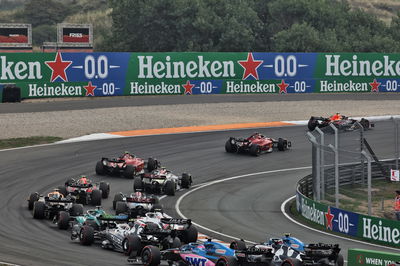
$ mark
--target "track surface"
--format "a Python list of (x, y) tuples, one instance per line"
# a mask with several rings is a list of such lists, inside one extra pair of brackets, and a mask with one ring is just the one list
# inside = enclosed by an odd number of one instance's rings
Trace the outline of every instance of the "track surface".
[(117, 97), (77, 98), (73, 100), (62, 100), (64, 99), (50, 100), (46, 102), (45, 98), (32, 103), (17, 104), (13, 103), (6, 103), (0, 104), (0, 113), (44, 112), (56, 111), (77, 110), (101, 108), (122, 107), (138, 106), (159, 105), (190, 104), (215, 103), (242, 102), (255, 102), (298, 101), (337, 101), (368, 100), (372, 101), (387, 100), (400, 100), (400, 94), (396, 93), (374, 93), (352, 94), (343, 93), (339, 94), (267, 94), (231, 95), (227, 94), (223, 95), (196, 95), (184, 96), (183, 99), (181, 95), (173, 96), (141, 96)]
[[(286, 152), (278, 152), (257, 157), (224, 153), (224, 143), (229, 136), (246, 136), (255, 130), (244, 130), (225, 132), (200, 133), (126, 138), (28, 148), (0, 152), (0, 205), (2, 217), (0, 221), (0, 260), (26, 265), (126, 265), (126, 257), (116, 252), (103, 250), (98, 246), (84, 247), (75, 242), (70, 241), (68, 232), (58, 230), (51, 222), (34, 220), (27, 208), (26, 199), (31, 192), (38, 191), (43, 193), (63, 183), (68, 178), (86, 174), (97, 180), (105, 180), (111, 183), (110, 199), (102, 202), (106, 211), (111, 211), (112, 199), (115, 193), (119, 191), (127, 193), (131, 191), (133, 182), (124, 178), (94, 176), (94, 164), (103, 156), (115, 157), (126, 150), (133, 152), (144, 158), (154, 156), (177, 174), (186, 171), (191, 173), (196, 184), (238, 175), (264, 171), (309, 166), (311, 162), (311, 150), (304, 127), (284, 127), (278, 128), (259, 129), (258, 131), (270, 137), (285, 137), (292, 141), (293, 149)], [(223, 233), (254, 241), (263, 241), (266, 235), (276, 236), (289, 231), (306, 242), (320, 242), (339, 243), (347, 254), (347, 248), (358, 248), (381, 249), (323, 235), (296, 225), (286, 219), (280, 212), (281, 203), (294, 194), (296, 181), (312, 170), (288, 172), (251, 177), (223, 183), (194, 192), (186, 198), (181, 207), (183, 213), (198, 223)], [(381, 157), (390, 157), (392, 143), (384, 140), (387, 136), (386, 129), (391, 126), (387, 123), (381, 122), (376, 124), (376, 130), (367, 132), (367, 138), (372, 146)], [(168, 197), (162, 201), (167, 212), (173, 215), (175, 202), (180, 193), (174, 197)], [(222, 240), (231, 241), (218, 235), (213, 236)]]

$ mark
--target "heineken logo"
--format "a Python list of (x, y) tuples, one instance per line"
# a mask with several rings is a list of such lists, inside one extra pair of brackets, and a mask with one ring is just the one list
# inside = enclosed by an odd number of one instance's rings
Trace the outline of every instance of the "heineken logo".
[(397, 227), (383, 226), (382, 224), (382, 220), (373, 219), (369, 218), (363, 218), (363, 237), (366, 238), (374, 240), (382, 241), (388, 243), (400, 244), (400, 231)]
[(28, 96), (31, 97), (43, 97), (64, 96), (82, 96), (82, 88), (83, 87), (79, 86), (66, 85), (63, 83), (57, 86), (48, 86), (47, 84), (43, 84), (43, 86), (39, 86), (36, 84), (29, 84), (29, 92)]
[(308, 205), (308, 203), (306, 199), (302, 198), (301, 201), (302, 208), (301, 206), (302, 214), (301, 212), (302, 216), (311, 221), (323, 226), (325, 226), (325, 215), (324, 211), (318, 210), (315, 205), (315, 203), (312, 203), (312, 206)]
[(386, 77), (393, 77), (400, 76), (400, 61), (391, 60), (388, 55), (383, 55), (381, 59), (375, 60), (360, 60), (357, 55), (353, 55), (351, 60), (342, 60), (341, 55), (325, 55), (326, 63), (326, 69), (325, 76), (357, 76), (361, 77), (365, 76)]
[(0, 56), (0, 80), (26, 80), (24, 79), (32, 80), (41, 79), (42, 77), (41, 66), (40, 62), (36, 61), (30, 61), (26, 62), (22, 61), (16, 62), (7, 60), (7, 56)]

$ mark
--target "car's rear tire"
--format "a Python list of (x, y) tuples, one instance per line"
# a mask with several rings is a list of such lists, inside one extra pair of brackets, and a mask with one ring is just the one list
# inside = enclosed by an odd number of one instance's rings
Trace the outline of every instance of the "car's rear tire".
[(127, 213), (128, 209), (127, 204), (126, 206), (126, 202), (120, 201), (119, 200), (116, 204), (116, 215), (118, 215), (122, 213)]
[(150, 172), (158, 168), (158, 161), (155, 159), (150, 157), (149, 159), (148, 157), (147, 166), (147, 170)]
[(318, 123), (317, 119), (313, 116), (312, 115), (308, 122), (308, 127), (309, 131), (313, 131), (318, 125)]
[(116, 208), (116, 206), (117, 202), (122, 201), (123, 201), (123, 195), (122, 195), (119, 193), (114, 196), (113, 205), (113, 210), (117, 209)]
[(104, 166), (102, 161), (98, 161), (96, 164), (95, 170), (96, 174), (100, 175), (104, 175), (105, 173), (105, 171)]
[(80, 231), (79, 236), (79, 240), (82, 245), (91, 245), (94, 241), (94, 230), (91, 226), (85, 225), (83, 225)]
[(45, 203), (40, 201), (35, 201), (33, 207), (33, 218), (36, 219), (43, 219), (45, 215)]
[(100, 190), (96, 189), (97, 190), (93, 190), (91, 194), (91, 205), (95, 206), (99, 206), (101, 205), (102, 197), (102, 192)]
[(192, 180), (191, 176), (187, 173), (183, 173), (182, 176), (181, 181), (181, 185), (184, 189), (185, 188), (189, 189), (191, 185), (192, 181)]
[(260, 154), (261, 150), (260, 146), (256, 144), (254, 144), (250, 146), (249, 153), (253, 156), (258, 156)]
[(73, 204), (70, 210), (70, 215), (73, 216), (79, 216), (83, 215), (83, 205), (81, 204)]
[(246, 249), (246, 245), (244, 241), (242, 240), (235, 240), (231, 242), (230, 247), (231, 249), (238, 250), (244, 250)]
[(142, 177), (136, 176), (134, 179), (133, 189), (136, 193), (137, 190), (143, 190), (143, 182), (141, 178)]
[(167, 182), (166, 180), (165, 189), (165, 194), (169, 195), (170, 196), (174, 196), (175, 194), (175, 183), (173, 181), (169, 180)]
[(287, 140), (286, 140), (282, 138), (278, 138), (278, 150), (281, 151), (285, 151), (287, 148)]
[(281, 265), (284, 266), (301, 266), (302, 264), (303, 263), (299, 260), (295, 258), (288, 258), (284, 260)]
[(28, 208), (29, 210), (33, 210), (34, 203), (39, 200), (39, 196), (38, 193), (33, 193), (31, 194), (30, 195), (30, 196), (28, 200)]
[(343, 255), (339, 254), (338, 255), (338, 259), (337, 257), (336, 264), (334, 265), (339, 266), (343, 266), (344, 264), (344, 259)]
[(70, 214), (69, 213), (65, 211), (60, 211), (62, 212), (59, 212), (57, 221), (57, 225), (59, 229), (64, 230), (68, 229), (69, 225), (70, 218)]
[(219, 259), (218, 259), (215, 265), (216, 266), (238, 266), (239, 264), (236, 258), (232, 256), (223, 256)]
[(233, 153), (237, 152), (237, 146), (231, 143), (231, 137), (230, 139), (226, 141), (225, 146), (225, 151), (229, 153)]
[[(135, 235), (130, 234), (126, 236), (123, 241), (122, 244), (123, 253), (128, 256), (132, 256), (136, 257), (137, 256), (141, 253), (142, 247), (141, 238), (136, 235)], [(135, 254), (133, 254), (131, 253), (135, 252)]]
[(157, 247), (149, 245), (144, 247), (141, 253), (141, 257), (143, 265), (150, 266), (157, 266), (160, 264), (161, 260), (161, 256), (160, 251)]
[(101, 191), (102, 195), (102, 198), (108, 198), (110, 190), (110, 185), (108, 183), (104, 182), (100, 182), (99, 187)]
[(135, 167), (132, 165), (127, 165), (123, 173), (124, 177), (131, 179), (133, 179), (135, 176)]
[(193, 224), (191, 225), (183, 231), (183, 233), (180, 238), (182, 242), (186, 243), (192, 243), (197, 241), (198, 237), (198, 231), (196, 227)]
[(370, 128), (370, 124), (369, 120), (362, 118), (360, 121), (360, 123), (364, 130), (368, 130)]

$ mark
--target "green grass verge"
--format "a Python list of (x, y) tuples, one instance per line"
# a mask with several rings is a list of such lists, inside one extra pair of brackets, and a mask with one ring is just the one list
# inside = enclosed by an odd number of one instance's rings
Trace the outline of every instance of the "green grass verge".
[(29, 146), (34, 145), (51, 143), (62, 140), (63, 139), (59, 137), (49, 136), (33, 136), (35, 137), (20, 138), (0, 139), (0, 149), (14, 148), (17, 147)]

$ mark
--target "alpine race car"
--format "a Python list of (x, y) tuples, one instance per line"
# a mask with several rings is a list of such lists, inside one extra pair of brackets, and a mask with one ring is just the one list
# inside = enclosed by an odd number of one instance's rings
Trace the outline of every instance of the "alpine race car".
[(308, 122), (308, 127), (309, 131), (313, 131), (316, 127), (321, 128), (327, 127), (331, 124), (333, 125), (340, 130), (347, 131), (351, 131), (357, 129), (358, 127), (356, 123), (358, 121), (365, 131), (366, 130), (367, 130), (373, 127), (374, 127), (374, 123), (372, 123), (368, 120), (362, 117), (360, 121), (359, 121), (355, 119), (352, 119), (346, 116), (336, 113), (336, 114), (327, 118), (321, 117), (317, 117), (311, 116), (311, 117)]
[(158, 211), (162, 211), (162, 207), (159, 203), (158, 197), (154, 195), (148, 195), (139, 191), (127, 195), (120, 193), (122, 192), (116, 194), (113, 201), (113, 209), (115, 209), (117, 215), (123, 213), (128, 214), (130, 218), (135, 218), (139, 216), (144, 216), (148, 212)]
[(132, 263), (142, 263), (142, 265), (160, 265), (161, 261), (165, 261), (169, 265), (191, 265), (220, 266), (259, 265), (270, 266), (273, 256), (271, 249), (246, 248), (242, 250), (234, 250), (220, 243), (209, 240), (203, 243), (191, 243), (184, 245), (179, 248), (169, 249), (162, 251), (153, 246), (148, 246), (144, 247), (141, 253), (141, 256), (130, 256), (128, 261)]
[(141, 191), (156, 193), (161, 193), (173, 196), (177, 190), (184, 188), (190, 188), (192, 181), (192, 177), (189, 173), (184, 173), (179, 177), (175, 175), (170, 171), (163, 168), (154, 170), (150, 173), (144, 173), (139, 177), (134, 177), (134, 183), (133, 187), (134, 191), (140, 190)]
[(149, 172), (158, 168), (160, 164), (156, 159), (150, 158), (146, 161), (128, 152), (126, 152), (117, 158), (112, 159), (103, 157), (100, 161), (97, 162), (95, 168), (96, 174), (101, 175), (109, 174), (110, 175), (119, 175), (121, 174), (127, 178), (133, 178), (137, 175), (144, 173), (145, 166)]
[[(281, 238), (271, 238), (266, 242), (251, 246), (251, 248), (272, 250), (273, 256), (271, 263), (271, 265), (289, 265), (326, 266), (331, 265), (338, 266), (344, 266), (344, 261), (343, 256), (339, 254), (340, 250), (339, 245), (325, 244), (321, 243), (315, 244), (305, 244), (296, 238), (292, 237), (288, 234)], [(243, 240), (237, 240), (230, 243), (230, 248), (237, 250), (242, 250), (247, 248)]]
[(69, 213), (69, 215), (74, 216), (78, 216), (83, 214), (83, 208), (82, 204), (76, 204), (74, 197), (69, 196), (65, 197), (64, 195), (60, 193), (58, 189), (56, 189), (45, 196), (41, 195), (36, 192), (31, 194), (28, 200), (28, 209), (32, 210), (33, 218), (36, 219), (50, 219), (57, 220), (59, 216), (60, 212), (64, 211)]
[(60, 192), (65, 196), (69, 194), (75, 197), (76, 201), (77, 202), (85, 205), (90, 204), (96, 206), (101, 205), (102, 198), (108, 198), (110, 187), (109, 183), (103, 182), (96, 183), (91, 180), (85, 176), (81, 176), (78, 180), (72, 179), (72, 178), (66, 181), (64, 186), (59, 187)]
[(226, 152), (231, 153), (248, 153), (254, 156), (257, 156), (262, 153), (269, 153), (275, 150), (284, 151), (291, 147), (291, 142), (286, 139), (282, 138), (278, 138), (278, 140), (272, 138), (266, 137), (261, 134), (256, 132), (247, 138), (239, 138), (231, 137), (227, 140), (225, 144), (225, 148)]

